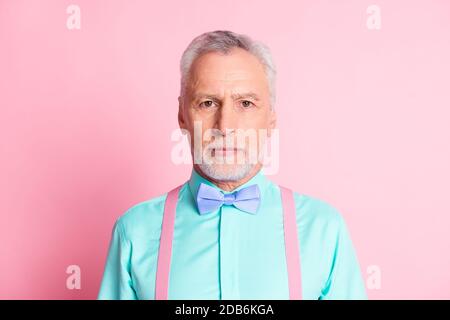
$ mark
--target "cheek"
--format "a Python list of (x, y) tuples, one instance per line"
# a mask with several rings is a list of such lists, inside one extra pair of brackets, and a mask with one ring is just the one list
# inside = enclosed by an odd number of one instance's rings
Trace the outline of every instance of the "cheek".
[(269, 117), (269, 115), (265, 113), (261, 114), (257, 114), (249, 115), (249, 116), (245, 121), (245, 127), (248, 129), (252, 129), (252, 128), (256, 130), (263, 129), (268, 129), (270, 124)]
[(193, 111), (195, 110), (189, 110), (188, 113), (187, 119), (191, 127), (194, 127), (194, 123), (196, 122), (200, 122), (203, 128), (206, 129), (214, 126), (215, 119), (214, 114), (213, 112), (208, 113), (204, 113)]

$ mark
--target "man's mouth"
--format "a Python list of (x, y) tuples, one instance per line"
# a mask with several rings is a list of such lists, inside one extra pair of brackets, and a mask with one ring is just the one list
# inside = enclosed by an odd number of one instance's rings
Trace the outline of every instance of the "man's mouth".
[(213, 151), (213, 156), (223, 156), (221, 157), (231, 156), (235, 155), (238, 151), (242, 151), (241, 149), (235, 148), (214, 148)]

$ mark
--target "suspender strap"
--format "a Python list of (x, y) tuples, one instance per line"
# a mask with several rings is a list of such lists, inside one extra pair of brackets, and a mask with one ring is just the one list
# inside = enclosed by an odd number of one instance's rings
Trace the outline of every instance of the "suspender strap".
[(168, 292), (169, 276), (172, 248), (172, 243), (175, 219), (179, 191), (182, 186), (179, 186), (169, 192), (165, 202), (162, 226), (158, 256), (155, 287), (155, 300), (168, 300)]
[(296, 211), (294, 196), (292, 190), (280, 186), (284, 219), (283, 223), (284, 227), (285, 244), (289, 289), (289, 295), (291, 300), (302, 300), (301, 272), (300, 265), (300, 255), (297, 232)]
[[(293, 193), (291, 190), (280, 186), (283, 211), (283, 220), (288, 277), (289, 291), (290, 300), (301, 300), (302, 294), (300, 260), (300, 254), (298, 242), (295, 203)], [(155, 287), (155, 300), (168, 300), (168, 292), (170, 265), (171, 259), (173, 234), (178, 196), (181, 186), (170, 191), (167, 196), (165, 203), (158, 257)]]

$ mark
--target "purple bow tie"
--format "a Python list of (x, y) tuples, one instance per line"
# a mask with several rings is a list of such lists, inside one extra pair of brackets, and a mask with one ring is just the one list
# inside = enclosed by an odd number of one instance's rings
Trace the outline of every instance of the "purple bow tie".
[(223, 205), (232, 205), (241, 210), (252, 214), (256, 214), (260, 201), (260, 193), (258, 185), (255, 184), (229, 194), (225, 194), (219, 190), (207, 184), (201, 183), (197, 195), (197, 207), (201, 215), (212, 212), (218, 209)]

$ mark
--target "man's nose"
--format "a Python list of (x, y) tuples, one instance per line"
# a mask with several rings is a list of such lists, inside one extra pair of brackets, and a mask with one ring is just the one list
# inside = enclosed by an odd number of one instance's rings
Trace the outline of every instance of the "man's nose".
[(216, 123), (217, 129), (219, 129), (224, 135), (228, 132), (226, 130), (230, 131), (234, 131), (237, 127), (238, 116), (233, 104), (233, 101), (227, 101), (222, 104), (222, 105), (219, 110), (218, 114), (218, 118), (216, 119)]

